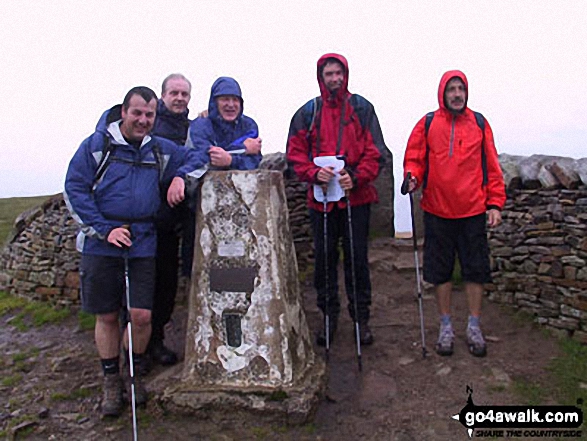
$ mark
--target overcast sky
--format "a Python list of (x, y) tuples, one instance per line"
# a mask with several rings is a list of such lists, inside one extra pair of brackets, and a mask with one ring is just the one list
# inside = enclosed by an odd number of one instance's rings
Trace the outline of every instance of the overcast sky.
[[(5, 100), (0, 109), (0, 197), (52, 194), (62, 191), (67, 164), (82, 140), (91, 134), (102, 111), (119, 102), (134, 85), (148, 85), (160, 95), (160, 85), (167, 73), (182, 72), (193, 82), (191, 116), (207, 106), (210, 88), (217, 76), (236, 77), (243, 91), (245, 112), (258, 122), (265, 152), (284, 151), (291, 116), (303, 103), (319, 93), (316, 77), (316, 61), (325, 52), (340, 52), (349, 59), (349, 89), (370, 99), (378, 113), (386, 144), (394, 155), (397, 184), (401, 178), (401, 166), (407, 139), (415, 123), (427, 112), (437, 108), (437, 89), (441, 74), (450, 69), (462, 69), (469, 78), (469, 107), (484, 114), (493, 128), (499, 153), (527, 155), (538, 153), (584, 158), (587, 136), (587, 19), (585, 1), (362, 1), (330, 0), (262, 1), (157, 1), (1, 0), (0, 5), (0, 95)], [(410, 230), (407, 198), (397, 196), (397, 230)]]

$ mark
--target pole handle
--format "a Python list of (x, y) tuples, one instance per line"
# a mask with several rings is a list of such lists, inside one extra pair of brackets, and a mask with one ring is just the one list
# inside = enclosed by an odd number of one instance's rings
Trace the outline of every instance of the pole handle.
[(401, 193), (402, 195), (406, 195), (408, 193), (409, 189), (409, 185), (411, 178), (411, 172), (408, 172), (401, 186)]

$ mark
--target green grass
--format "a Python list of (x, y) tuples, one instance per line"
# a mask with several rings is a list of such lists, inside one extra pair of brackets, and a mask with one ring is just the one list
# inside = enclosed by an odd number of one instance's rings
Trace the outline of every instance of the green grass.
[(525, 378), (519, 378), (514, 380), (513, 385), (515, 393), (520, 397), (525, 405), (529, 405), (534, 406), (539, 405), (543, 403), (548, 394), (548, 393), (543, 386), (536, 384), (536, 383)]
[(81, 399), (86, 398), (92, 396), (95, 392), (88, 388), (83, 388), (77, 388), (73, 390), (69, 393), (57, 392), (53, 393), (50, 397), (52, 401), (68, 401)]
[[(557, 396), (557, 401), (561, 404), (575, 404), (578, 398), (585, 398), (578, 395), (581, 394), (585, 395), (584, 389), (580, 389), (580, 384), (587, 382), (587, 347), (573, 340), (567, 339), (560, 339), (559, 344), (563, 353), (562, 357), (555, 358), (551, 363), (549, 368), (554, 378), (554, 385), (558, 391)], [(583, 399), (585, 403), (582, 407), (584, 414), (587, 413), (587, 400)]]
[(26, 197), (4, 198), (0, 199), (0, 245), (3, 244), (12, 229), (15, 219), (23, 212), (41, 204), (51, 196), (36, 196), (34, 197)]
[(77, 316), (79, 328), (84, 331), (93, 330), (95, 327), (96, 320), (95, 315), (89, 314), (85, 312), (80, 310)]
[(27, 300), (18, 297), (12, 296), (3, 291), (0, 291), (0, 316), (5, 314), (11, 311), (17, 309), (22, 308), (27, 305)]
[(455, 259), (455, 263), (452, 277), (452, 281), (455, 286), (459, 286), (462, 282), (462, 277), (460, 263), (458, 259)]
[[(562, 354), (551, 361), (547, 368), (548, 375), (545, 382), (538, 383), (534, 380), (530, 380), (523, 378), (514, 379), (513, 384), (514, 390), (524, 405), (540, 405), (552, 402), (562, 405), (576, 405), (583, 410), (583, 414), (587, 414), (587, 399), (585, 399), (586, 391), (580, 387), (582, 383), (587, 383), (587, 348), (576, 341), (567, 338), (557, 340)], [(586, 431), (586, 423), (584, 422), (580, 429)]]
[(3, 379), (2, 379), (0, 384), (5, 387), (12, 387), (22, 380), (22, 375), (20, 374), (15, 374), (4, 377)]
[(40, 327), (46, 324), (55, 324), (61, 322), (71, 315), (69, 309), (56, 307), (42, 302), (32, 301), (14, 296), (0, 291), (0, 316), (17, 309), (19, 312), (9, 324), (16, 327), (19, 331), (26, 331), (31, 325), (35, 327)]

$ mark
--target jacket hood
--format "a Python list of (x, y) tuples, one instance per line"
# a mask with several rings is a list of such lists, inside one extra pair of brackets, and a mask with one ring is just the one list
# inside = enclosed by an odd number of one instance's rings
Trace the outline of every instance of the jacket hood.
[(244, 104), (240, 87), (238, 83), (235, 79), (228, 77), (220, 77), (212, 85), (208, 108), (208, 112), (209, 118), (213, 121), (217, 121), (221, 120), (223, 121), (218, 110), (216, 102), (216, 97), (224, 95), (233, 95), (239, 97), (241, 104), (240, 112), (235, 122), (238, 122), (244, 111)]
[(106, 133), (109, 125), (113, 122), (118, 121), (123, 117), (121, 115), (122, 105), (118, 104), (105, 111), (100, 118), (96, 126), (96, 131)]
[[(326, 103), (330, 102), (334, 104), (339, 104), (350, 94), (348, 90), (348, 82), (349, 72), (347, 59), (342, 55), (334, 53), (327, 53), (320, 57), (317, 64), (317, 77), (320, 89), (320, 93), (323, 100)], [(333, 58), (339, 61), (344, 66), (345, 73), (342, 85), (337, 91), (335, 95), (332, 95), (324, 83), (322, 76), (322, 70), (324, 67), (328, 58)]]
[(452, 70), (443, 74), (442, 78), (441, 78), (438, 90), (438, 100), (440, 108), (448, 111), (445, 104), (444, 99), (444, 94), (446, 86), (449, 81), (454, 78), (460, 78), (465, 85), (466, 91), (465, 105), (464, 109), (468, 108), (467, 107), (468, 97), (468, 81), (464, 73), (458, 70)]

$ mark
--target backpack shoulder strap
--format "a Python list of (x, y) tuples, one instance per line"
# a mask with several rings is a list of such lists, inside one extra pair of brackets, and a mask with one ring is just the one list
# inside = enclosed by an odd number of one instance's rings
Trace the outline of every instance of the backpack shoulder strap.
[(425, 134), (426, 138), (427, 138), (430, 126), (434, 117), (435, 113), (436, 112), (430, 112), (426, 114), (425, 127)]
[(164, 172), (164, 171), (166, 167), (166, 161), (161, 151), (161, 149), (157, 141), (153, 139), (153, 147), (152, 145), (153, 154), (159, 170), (159, 183), (161, 184), (163, 180)]
[(435, 112), (428, 112), (425, 117), (425, 139), (426, 143), (425, 160), (425, 165), (422, 186), (424, 190), (427, 186), (429, 167), (429, 157), (430, 147), (428, 141), (428, 135), (430, 127), (435, 114)]
[(110, 136), (104, 135), (104, 139), (102, 149), (102, 155), (94, 176), (93, 182), (93, 186), (95, 189), (96, 184), (100, 181), (106, 170), (110, 162), (110, 158), (114, 151), (116, 146), (111, 143)]
[(481, 113), (477, 112), (473, 112), (477, 123), (482, 132), (482, 144), (481, 148), (482, 148), (481, 152), (482, 168), (483, 177), (482, 186), (486, 186), (488, 182), (487, 161), (485, 146), (485, 118)]
[(313, 160), (312, 150), (312, 146), (310, 143), (310, 135), (313, 129), (317, 126), (316, 150), (319, 151), (320, 137), (319, 131), (320, 125), (320, 120), (319, 116), (322, 106), (322, 98), (319, 96), (311, 100), (305, 105), (303, 110), (304, 124), (307, 130), (306, 135), (306, 139), (308, 143), (308, 151), (309, 159)]

